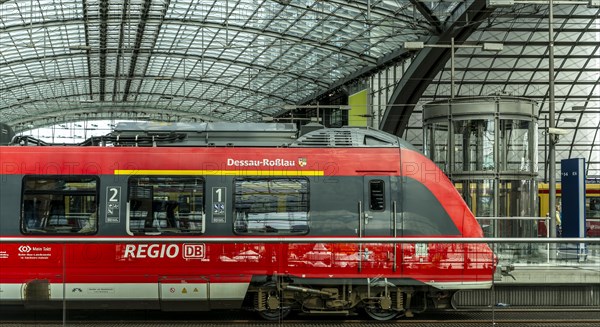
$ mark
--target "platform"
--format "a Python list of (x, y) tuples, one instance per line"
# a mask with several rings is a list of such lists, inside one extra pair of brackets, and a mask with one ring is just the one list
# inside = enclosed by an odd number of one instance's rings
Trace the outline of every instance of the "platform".
[(497, 274), (495, 281), (496, 284), (529, 284), (527, 285), (538, 284), (548, 285), (557, 284), (561, 285), (568, 284), (600, 284), (600, 263), (591, 264), (587, 263), (577, 265), (576, 264), (552, 265), (520, 265), (522, 264), (513, 265), (514, 270), (506, 273)]
[[(487, 308), (491, 306), (498, 307), (537, 308), (559, 307), (596, 309), (600, 307), (600, 249), (598, 244), (592, 244), (580, 252), (577, 244), (510, 244), (496, 249), (499, 261), (492, 288), (487, 290), (459, 291), (453, 299), (453, 305), (457, 308)], [(552, 246), (556, 247), (551, 251)]]
[(518, 245), (500, 249), (496, 252), (499, 258), (499, 266), (495, 278), (495, 283), (500, 284), (600, 284), (600, 245), (594, 244), (586, 246), (582, 244), (537, 244), (533, 245)]

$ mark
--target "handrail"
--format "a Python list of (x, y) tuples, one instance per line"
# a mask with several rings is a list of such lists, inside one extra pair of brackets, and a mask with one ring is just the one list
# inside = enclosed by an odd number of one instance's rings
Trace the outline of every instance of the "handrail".
[(550, 220), (550, 217), (476, 217), (476, 220)]
[[(518, 217), (475, 217), (477, 221), (478, 220), (550, 220), (550, 217), (520, 217), (516, 216)], [(590, 222), (594, 221), (592, 222), (600, 221), (600, 218), (592, 217), (586, 217), (586, 221)]]
[(172, 237), (157, 237), (147, 236), (125, 237), (98, 237), (94, 236), (84, 237), (80, 236), (74, 237), (41, 237), (36, 235), (31, 237), (19, 237), (6, 236), (0, 237), (0, 243), (114, 243), (175, 243), (179, 242), (184, 243), (196, 242), (203, 243), (320, 243), (400, 243), (404, 244), (421, 243), (488, 243), (492, 244), (499, 243), (600, 243), (600, 238), (473, 238), (451, 237), (404, 237), (400, 238), (386, 237), (290, 237), (281, 236), (277, 237), (272, 236), (256, 237), (210, 237), (206, 236)]

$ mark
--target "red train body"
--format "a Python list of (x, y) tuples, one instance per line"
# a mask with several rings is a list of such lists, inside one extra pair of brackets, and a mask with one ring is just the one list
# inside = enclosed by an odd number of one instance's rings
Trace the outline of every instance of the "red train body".
[[(369, 238), (453, 237), (460, 238), (483, 237), (481, 228), (449, 180), (432, 162), (398, 138), (376, 131), (357, 129), (321, 129), (305, 135), (279, 148), (258, 140), (260, 146), (207, 144), (203, 146), (185, 141), (189, 136), (178, 137), (181, 146), (133, 147), (116, 142), (111, 147), (33, 147), (17, 146), (1, 147), (0, 202), (0, 304), (61, 305), (65, 302), (71, 307), (154, 308), (168, 310), (204, 310), (222, 308), (247, 308), (258, 311), (265, 319), (278, 319), (295, 309), (313, 313), (350, 313), (362, 308), (374, 318), (384, 320), (421, 310), (430, 305), (447, 306), (454, 291), (491, 287), (495, 256), (486, 244), (450, 243), (393, 243), (369, 242)], [(312, 144), (313, 139), (334, 138), (341, 133), (354, 139), (351, 144)], [(364, 243), (316, 242), (332, 237), (364, 238)], [(227, 132), (213, 127), (212, 135), (221, 135)], [(255, 126), (254, 137), (266, 130)], [(145, 133), (155, 141), (158, 137)]]

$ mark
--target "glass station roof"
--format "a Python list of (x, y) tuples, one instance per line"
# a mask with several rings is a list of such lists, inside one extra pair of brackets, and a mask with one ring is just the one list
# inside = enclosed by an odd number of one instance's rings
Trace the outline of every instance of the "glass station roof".
[[(76, 116), (94, 115), (147, 116), (173, 115), (178, 120), (257, 121), (278, 111), (286, 104), (292, 104), (367, 66), (375, 66), (378, 59), (398, 48), (406, 40), (428, 34), (430, 25), (409, 1), (304, 1), (236, 0), (222, 1), (164, 0), (0, 0), (0, 99), (1, 121), (13, 125), (30, 122), (41, 125), (52, 124), (56, 115), (76, 120)], [(448, 2), (432, 5), (442, 11), (452, 7)]]

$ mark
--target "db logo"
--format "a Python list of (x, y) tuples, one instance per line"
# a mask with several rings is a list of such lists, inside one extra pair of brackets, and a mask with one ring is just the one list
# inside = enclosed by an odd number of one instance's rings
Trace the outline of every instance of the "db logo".
[(205, 244), (183, 244), (183, 258), (186, 259), (203, 259), (205, 256)]
[(24, 253), (29, 253), (32, 249), (31, 247), (27, 245), (23, 245), (18, 248), (19, 252)]

